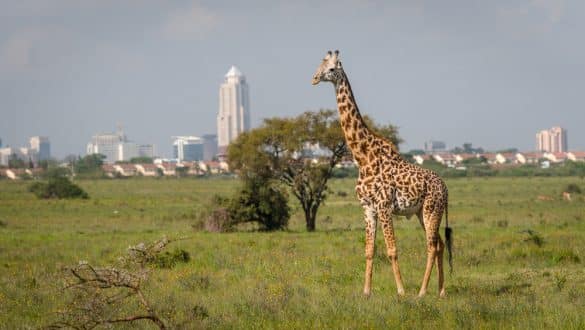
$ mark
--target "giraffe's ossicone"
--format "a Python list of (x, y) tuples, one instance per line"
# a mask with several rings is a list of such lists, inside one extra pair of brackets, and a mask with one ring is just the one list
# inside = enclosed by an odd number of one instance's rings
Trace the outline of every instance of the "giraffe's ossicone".
[(399, 295), (403, 295), (404, 291), (397, 254), (396, 242), (393, 224), (393, 216), (401, 215), (408, 218), (417, 214), (426, 236), (427, 250), (426, 268), (419, 293), (419, 297), (426, 293), (433, 265), (436, 261), (438, 271), (439, 295), (445, 296), (443, 261), (443, 253), (445, 246), (439, 234), (439, 229), (444, 212), (446, 217), (445, 239), (451, 266), (451, 230), (448, 226), (448, 192), (446, 184), (435, 172), (405, 161), (400, 155), (395, 145), (368, 128), (359, 111), (346, 74), (340, 61), (338, 51), (333, 52), (329, 51), (319, 66), (312, 80), (313, 86), (324, 81), (333, 83), (335, 89), (340, 120), (346, 141), (359, 167), (359, 176), (356, 187), (357, 196), (364, 210), (366, 233), (366, 266), (364, 294), (370, 295), (377, 221), (380, 222)]

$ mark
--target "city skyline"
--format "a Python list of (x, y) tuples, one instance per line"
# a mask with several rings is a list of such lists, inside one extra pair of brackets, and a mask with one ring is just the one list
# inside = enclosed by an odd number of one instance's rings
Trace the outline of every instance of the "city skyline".
[(476, 3), (417, 1), (382, 2), (378, 1), (318, 2), (299, 1), (294, 3), (254, 1), (244, 4), (204, 1), (158, 2), (60, 1), (44, 3), (28, 0), (13, 2), (0, 0), (0, 135), (4, 145), (26, 145), (28, 136), (39, 135), (51, 137), (53, 155), (84, 154), (84, 144), (90, 136), (117, 121), (131, 123), (139, 119), (140, 125), (130, 125), (125, 131), (139, 141), (147, 141), (161, 147), (160, 154), (171, 155), (170, 135), (214, 133), (218, 106), (217, 88), (227, 67), (233, 63), (245, 69), (247, 78), (254, 83), (250, 97), (253, 101), (252, 127), (256, 127), (265, 118), (275, 116), (292, 117), (305, 111), (336, 107), (330, 86), (310, 86), (314, 67), (328, 49), (339, 49), (361, 111), (380, 123), (397, 125), (404, 143), (401, 150), (420, 149), (427, 140), (445, 141), (450, 147), (469, 142), (491, 151), (513, 147), (523, 150), (534, 149), (534, 132), (557, 124), (571, 132), (570, 148), (576, 150), (585, 150), (585, 132), (579, 128), (585, 120), (584, 104), (579, 87), (585, 85), (585, 46), (577, 41), (585, 27), (585, 4), (581, 1), (498, 1)]

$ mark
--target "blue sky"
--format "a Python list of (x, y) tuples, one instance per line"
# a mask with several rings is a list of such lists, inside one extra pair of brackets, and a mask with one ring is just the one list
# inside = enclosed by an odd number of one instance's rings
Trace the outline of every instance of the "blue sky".
[(0, 0), (0, 137), (6, 145), (26, 145), (29, 135), (46, 135), (50, 137), (54, 155), (81, 154), (94, 133), (114, 130), (120, 122), (131, 139), (143, 143), (155, 143), (163, 155), (170, 155), (172, 135), (199, 135), (215, 132), (218, 107), (218, 88), (231, 65), (237, 65), (249, 81), (253, 126), (270, 116), (292, 116), (307, 110), (336, 107), (332, 86), (311, 86), (310, 80), (325, 51), (338, 48), (361, 110), (379, 122), (397, 124), (405, 141), (401, 150), (421, 148), (426, 139), (444, 140), (450, 148), (466, 142), (489, 149), (515, 147), (525, 150), (533, 150), (536, 131), (558, 125), (568, 129), (570, 149), (585, 149), (585, 132), (581, 129), (585, 121), (584, 96), (585, 80), (585, 2), (576, 0), (454, 1), (383, 1), (349, 0), (327, 1), (153, 1)]

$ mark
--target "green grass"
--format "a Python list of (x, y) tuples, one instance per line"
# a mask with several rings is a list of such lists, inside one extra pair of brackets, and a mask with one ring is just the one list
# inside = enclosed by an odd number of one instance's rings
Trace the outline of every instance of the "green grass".
[[(585, 198), (576, 194), (572, 203), (562, 201), (559, 194), (570, 182), (585, 188), (583, 178), (482, 178), (449, 180), (450, 202), (449, 219), (454, 231), (454, 274), (446, 277), (447, 298), (438, 300), (435, 272), (426, 298), (415, 299), (424, 269), (425, 255), (424, 236), (417, 219), (395, 219), (399, 258), (407, 293), (406, 298), (398, 298), (381, 234), (377, 239), (372, 298), (366, 299), (361, 294), (365, 261), (362, 212), (353, 193), (354, 179), (330, 181), (331, 195), (318, 214), (317, 233), (305, 233), (301, 209), (294, 203), (290, 231), (271, 233), (247, 232), (220, 234), (194, 232), (191, 227), (213, 193), (232, 193), (238, 185), (237, 181), (225, 179), (146, 179), (77, 181), (90, 194), (90, 200), (45, 201), (37, 199), (27, 191), (28, 182), (0, 181), (0, 328), (37, 328), (49, 324), (69, 297), (60, 291), (62, 267), (85, 260), (97, 265), (111, 265), (129, 245), (152, 241), (164, 235), (171, 237), (188, 236), (193, 238), (173, 243), (168, 250), (184, 249), (191, 255), (190, 261), (169, 269), (155, 269), (145, 291), (167, 322), (181, 328), (472, 328), (546, 328), (583, 329), (585, 325)], [(552, 196), (554, 201), (537, 201), (537, 195)], [(128, 328), (151, 325), (138, 322)], [(347, 197), (338, 196), (337, 191), (347, 192)]]

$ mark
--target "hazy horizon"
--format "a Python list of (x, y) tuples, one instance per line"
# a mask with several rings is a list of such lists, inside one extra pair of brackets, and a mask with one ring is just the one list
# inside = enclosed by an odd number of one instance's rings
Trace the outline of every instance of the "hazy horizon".
[(517, 148), (526, 152), (535, 148), (535, 132), (558, 125), (568, 130), (569, 150), (585, 150), (585, 113), (582, 89), (585, 84), (585, 45), (580, 41), (585, 30), (585, 2), (573, 0), (490, 1), (382, 1), (350, 0), (309, 2), (257, 1), (231, 3), (223, 1), (76, 1), (72, 0), (0, 2), (0, 137), (5, 145), (26, 146), (31, 135), (49, 136), (53, 157), (85, 153), (85, 147), (94, 133), (115, 131), (120, 122), (128, 138), (138, 143), (153, 143), (164, 157), (171, 154), (172, 136), (215, 134), (219, 86), (231, 65), (236, 65), (248, 79), (253, 128), (268, 116), (295, 116), (305, 111), (336, 107), (332, 85), (310, 86), (311, 76), (327, 50), (338, 48), (361, 111), (378, 122), (396, 124), (404, 141), (400, 150), (421, 149), (425, 140), (443, 140), (449, 149), (467, 142), (489, 150)]

